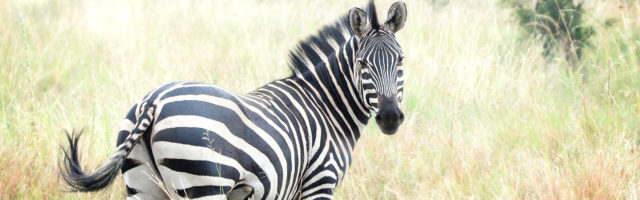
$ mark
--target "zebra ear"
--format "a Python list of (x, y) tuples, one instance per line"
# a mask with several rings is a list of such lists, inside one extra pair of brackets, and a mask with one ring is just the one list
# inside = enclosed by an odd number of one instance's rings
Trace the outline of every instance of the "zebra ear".
[(406, 6), (404, 2), (400, 1), (398, 1), (391, 5), (391, 6), (388, 12), (388, 17), (385, 23), (386, 26), (394, 33), (398, 31), (403, 27), (406, 20), (407, 14)]
[(354, 7), (349, 12), (349, 17), (348, 15), (350, 27), (355, 36), (359, 39), (366, 34), (370, 30), (370, 26), (368, 26), (368, 20), (365, 11), (360, 8)]

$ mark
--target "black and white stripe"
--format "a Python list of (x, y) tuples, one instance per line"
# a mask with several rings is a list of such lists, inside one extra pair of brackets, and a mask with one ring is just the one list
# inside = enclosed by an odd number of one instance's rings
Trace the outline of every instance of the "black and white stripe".
[(301, 42), (291, 56), (291, 76), (267, 84), (247, 94), (236, 94), (212, 85), (193, 82), (178, 82), (165, 85), (151, 92), (132, 108), (121, 125), (116, 152), (108, 162), (94, 172), (87, 174), (80, 168), (77, 153), (78, 135), (69, 135), (70, 147), (65, 153), (65, 162), (62, 169), (65, 181), (76, 191), (94, 191), (109, 186), (120, 168), (124, 176), (128, 198), (153, 199), (180, 198), (201, 199), (313, 199), (331, 199), (336, 186), (343, 179), (350, 164), (353, 148), (373, 113), (383, 133), (393, 134), (402, 122), (403, 115), (397, 106), (401, 100), (404, 80), (401, 64), (402, 50), (394, 35), (402, 27), (406, 18), (405, 4), (399, 1), (391, 6), (387, 21), (383, 24), (378, 23), (373, 2), (369, 2), (368, 12), (356, 7), (332, 25), (324, 27), (319, 33)]

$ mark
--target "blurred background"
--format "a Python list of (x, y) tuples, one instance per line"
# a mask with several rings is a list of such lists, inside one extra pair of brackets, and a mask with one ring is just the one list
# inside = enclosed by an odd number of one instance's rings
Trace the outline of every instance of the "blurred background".
[[(353, 165), (336, 191), (336, 199), (633, 199), (640, 196), (640, 137), (640, 2), (632, 0), (540, 0), (536, 1), (520, 0), (407, 0), (408, 22), (397, 35), (406, 55), (404, 62), (406, 81), (403, 108), (407, 118), (395, 136), (383, 135), (372, 121), (356, 146)], [(81, 163), (90, 171), (105, 161), (114, 150), (119, 122), (133, 104), (149, 91), (165, 83), (182, 80), (209, 82), (239, 93), (245, 93), (272, 80), (288, 76), (288, 53), (297, 42), (348, 11), (352, 6), (365, 6), (365, 1), (320, 1), (250, 0), (242, 1), (202, 0), (180, 1), (156, 0), (0, 0), (0, 199), (123, 199), (127, 195), (121, 177), (107, 190), (86, 194), (62, 192), (67, 188), (58, 174), (58, 163), (62, 157), (60, 145), (66, 145), (64, 131), (84, 129), (85, 133), (81, 141)], [(394, 1), (378, 0), (379, 17), (385, 20), (387, 9)]]

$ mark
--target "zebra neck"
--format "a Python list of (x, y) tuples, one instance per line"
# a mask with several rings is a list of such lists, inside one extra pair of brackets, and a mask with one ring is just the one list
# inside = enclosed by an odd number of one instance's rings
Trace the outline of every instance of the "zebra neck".
[(356, 87), (358, 74), (354, 72), (355, 54), (357, 47), (357, 42), (353, 36), (330, 55), (327, 55), (317, 52), (323, 62), (316, 63), (311, 66), (307, 66), (310, 70), (306, 72), (290, 78), (305, 84), (301, 84), (302, 89), (312, 96), (322, 110), (325, 110), (324, 114), (331, 119), (336, 119), (332, 123), (334, 130), (345, 136), (341, 139), (349, 141), (351, 148), (359, 138), (371, 115), (370, 114), (362, 101), (360, 89)]

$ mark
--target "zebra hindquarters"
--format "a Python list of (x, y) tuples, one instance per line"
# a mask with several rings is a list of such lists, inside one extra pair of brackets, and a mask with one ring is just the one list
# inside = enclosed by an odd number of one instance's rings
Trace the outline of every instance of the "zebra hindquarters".
[(164, 120), (156, 124), (158, 131), (154, 130), (152, 142), (152, 149), (157, 166), (165, 185), (170, 192), (172, 197), (177, 198), (200, 199), (227, 199), (230, 195), (232, 190), (244, 180), (244, 171), (237, 162), (227, 154), (222, 153), (223, 149), (212, 132), (200, 128), (186, 127), (182, 127), (163, 129), (163, 122), (172, 123), (170, 120)]
[[(246, 118), (246, 113), (232, 94), (213, 86), (189, 83), (168, 92), (161, 97), (158, 103), (156, 120), (153, 125), (150, 137), (151, 151), (159, 172), (166, 187), (172, 193), (171, 197), (195, 199), (200, 198), (212, 199), (241, 198), (254, 194), (256, 199), (261, 199), (267, 190), (275, 190), (277, 184), (271, 184), (259, 163), (265, 163), (268, 156), (258, 150), (252, 142), (265, 143), (255, 139), (256, 134), (241, 121)], [(274, 177), (274, 166), (268, 163), (269, 174)]]

